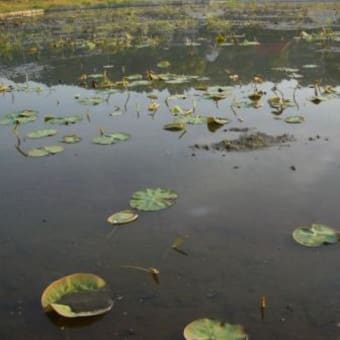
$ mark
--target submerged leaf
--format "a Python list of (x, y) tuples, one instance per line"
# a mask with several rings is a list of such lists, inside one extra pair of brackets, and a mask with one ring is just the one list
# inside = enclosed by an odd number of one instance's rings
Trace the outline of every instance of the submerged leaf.
[(198, 319), (192, 322), (185, 327), (183, 335), (186, 340), (242, 340), (246, 340), (249, 338), (241, 325), (234, 325), (211, 319), (205, 318), (202, 319)]
[(325, 225), (317, 224), (312, 224), (312, 227), (299, 227), (293, 231), (292, 235), (295, 241), (302, 245), (309, 247), (316, 247), (320, 246), (324, 244), (333, 244), (339, 242), (339, 233), (332, 228)]
[(178, 197), (177, 193), (172, 190), (165, 189), (159, 188), (146, 188), (148, 189), (141, 190), (134, 193), (130, 201), (130, 206), (139, 210), (146, 211), (155, 211), (170, 207), (174, 204), (174, 202)]
[(53, 310), (64, 317), (81, 317), (99, 315), (108, 312), (113, 307), (113, 302), (109, 295), (109, 291), (106, 286), (106, 282), (100, 277), (96, 275), (88, 273), (76, 273), (64, 277), (51, 283), (44, 291), (41, 298), (41, 303), (45, 312), (49, 312)]

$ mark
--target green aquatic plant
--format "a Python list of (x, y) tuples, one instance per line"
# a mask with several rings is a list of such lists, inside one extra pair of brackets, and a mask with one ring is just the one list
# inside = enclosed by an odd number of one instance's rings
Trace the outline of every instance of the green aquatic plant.
[(193, 321), (186, 326), (183, 333), (185, 339), (188, 340), (243, 340), (247, 340), (248, 336), (241, 325), (234, 325), (227, 323), (222, 322), (218, 320), (214, 320), (206, 318), (198, 319)]
[(292, 235), (294, 240), (298, 243), (305, 246), (310, 247), (317, 247), (322, 245), (333, 244), (337, 243), (340, 239), (340, 233), (328, 226), (320, 224), (312, 224), (312, 227), (299, 227), (294, 230)]
[(167, 189), (157, 188), (147, 188), (147, 189), (136, 191), (132, 196), (130, 202), (130, 206), (138, 210), (145, 211), (157, 211), (172, 206), (178, 197), (178, 195), (175, 191)]

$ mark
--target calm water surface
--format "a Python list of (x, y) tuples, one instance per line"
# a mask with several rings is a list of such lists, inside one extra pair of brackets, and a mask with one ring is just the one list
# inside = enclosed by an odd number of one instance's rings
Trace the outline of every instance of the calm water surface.
[[(51, 13), (42, 18), (19, 22), (25, 27), (27, 36), (23, 37), (13, 22), (2, 25), (2, 33), (17, 37), (18, 49), (6, 53), (3, 49), (0, 61), (1, 83), (14, 85), (14, 90), (0, 94), (0, 118), (7, 113), (31, 108), (39, 113), (38, 121), (18, 127), (23, 150), (58, 142), (63, 134), (75, 132), (83, 138), (79, 144), (65, 145), (64, 153), (44, 158), (23, 157), (15, 148), (16, 139), (10, 126), (0, 126), (0, 195), (1, 199), (0, 254), (1, 265), (0, 298), (0, 339), (182, 339), (182, 329), (195, 318), (208, 317), (244, 325), (251, 339), (306, 340), (340, 340), (340, 270), (338, 245), (309, 249), (294, 243), (290, 233), (298, 226), (322, 223), (339, 228), (340, 138), (339, 95), (316, 106), (307, 99), (314, 95), (313, 82), (318, 80), (340, 92), (339, 41), (308, 43), (294, 39), (304, 27), (309, 32), (320, 32), (320, 26), (311, 20), (298, 24), (282, 19), (279, 29), (273, 27), (273, 12), (266, 21), (264, 14), (258, 16), (256, 26), (234, 25), (233, 34), (240, 34), (250, 41), (257, 39), (261, 44), (257, 46), (219, 46), (214, 41), (219, 29), (210, 29), (204, 23), (205, 9), (185, 8), (183, 19), (191, 22), (184, 28), (158, 28), (159, 42), (156, 47), (135, 48), (133, 39), (130, 47), (110, 50), (106, 48), (64, 47), (56, 50), (49, 45), (57, 37), (77, 41), (92, 40), (103, 34), (98, 23), (107, 16), (118, 17), (114, 10), (73, 13)], [(104, 277), (111, 287), (115, 305), (111, 312), (99, 318), (69, 322), (59, 317), (44, 315), (40, 305), (40, 294), (48, 284), (59, 277), (76, 272), (92, 272)], [(125, 76), (150, 70), (209, 78), (178, 85), (159, 83), (112, 92), (80, 88), (78, 79), (82, 73), (102, 73), (104, 65), (114, 65), (106, 70), (111, 79), (118, 80)], [(107, 237), (112, 228), (105, 220), (111, 213), (127, 208), (132, 192), (147, 187), (171, 188), (179, 194), (179, 199), (172, 208), (153, 213), (141, 213), (138, 221), (119, 229), (111, 238)], [(287, 146), (275, 146), (257, 151), (232, 152), (195, 149), (193, 145), (209, 144), (238, 137), (240, 133), (228, 131), (232, 127), (248, 128), (274, 135), (292, 134), (296, 139)], [(186, 94), (186, 100), (174, 100), (169, 104), (190, 108), (195, 101), (197, 114), (227, 117), (231, 122), (212, 134), (205, 125), (189, 125), (185, 135), (162, 130), (173, 119), (164, 99), (175, 93)], [(47, 114), (62, 115), (83, 114), (83, 122), (69, 126), (57, 126), (57, 136), (39, 140), (24, 139), (26, 133), (47, 126), (42, 118)], [(267, 101), (275, 84), (291, 100), (294, 93), (299, 107), (288, 107), (281, 116), (273, 115)], [(100, 129), (131, 133), (130, 141), (107, 146), (91, 144)], [(229, 95), (217, 104), (195, 89), (199, 85), (230, 86)], [(257, 86), (265, 93), (260, 108), (244, 107), (254, 87), (251, 82), (254, 74), (262, 74), (266, 82)], [(120, 269), (121, 264), (159, 267), (161, 284), (157, 286), (142, 272)], [(189, 257), (171, 251), (171, 244), (178, 235), (189, 235), (183, 246)], [(96, 96), (108, 99), (99, 105), (83, 105), (74, 98)], [(303, 78), (295, 79), (285, 72), (273, 71), (274, 66), (296, 68)], [(152, 116), (148, 110), (150, 94), (156, 95), (161, 108)], [(282, 118), (295, 114), (304, 115), (303, 124), (286, 124)], [(237, 121), (230, 107), (234, 100), (244, 105), (237, 112), (244, 122)], [(268, 306), (262, 321), (258, 301), (264, 294), (267, 298)], [(172, 64), (166, 71), (155, 66), (162, 60), (167, 60)], [(235, 84), (228, 77), (227, 71), (240, 76), (241, 84)], [(117, 105), (124, 113), (118, 116), (109, 115)], [(201, 46), (184, 46), (188, 40), (199, 42)], [(18, 84), (25, 85), (28, 78), (29, 89), (18, 91)], [(90, 29), (86, 28), (92, 16), (97, 24)], [(144, 37), (156, 37), (151, 27)], [(46, 42), (41, 35), (52, 27)], [(28, 53), (27, 48), (38, 47), (38, 52)], [(102, 31), (110, 37), (110, 28)], [(315, 68), (302, 67), (315, 63)], [(338, 31), (336, 20), (332, 30)]]

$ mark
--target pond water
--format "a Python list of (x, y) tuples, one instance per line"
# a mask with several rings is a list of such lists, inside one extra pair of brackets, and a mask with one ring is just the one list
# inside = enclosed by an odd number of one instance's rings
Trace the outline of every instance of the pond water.
[[(340, 127), (340, 24), (337, 8), (309, 9), (302, 5), (236, 8), (205, 4), (176, 7), (167, 6), (61, 12), (50, 12), (42, 17), (2, 22), (0, 26), (0, 83), (6, 87), (0, 94), (0, 120), (8, 113), (31, 109), (37, 112), (37, 119), (29, 124), (0, 125), (1, 201), (0, 253), (2, 276), (0, 283), (0, 339), (182, 339), (183, 327), (194, 319), (208, 317), (243, 325), (251, 339), (305, 340), (340, 340), (340, 292), (339, 245), (306, 248), (296, 243), (291, 235), (295, 228), (321, 222), (339, 229)], [(90, 272), (102, 276), (110, 286), (115, 304), (111, 312), (101, 317), (69, 321), (55, 315), (46, 315), (40, 305), (40, 294), (49, 283), (65, 275), (78, 272)], [(149, 187), (169, 188), (180, 195), (173, 207), (155, 212), (140, 212), (138, 220), (114, 231), (106, 219), (111, 213), (129, 208), (129, 201), (133, 192)], [(272, 136), (288, 135), (287, 142), (266, 147), (235, 150), (214, 144), (259, 132)], [(102, 132), (124, 132), (132, 136), (129, 140), (110, 145), (94, 145), (91, 140)], [(29, 149), (54, 144), (64, 145), (64, 152), (40, 158), (26, 157)], [(81, 115), (82, 120), (76, 124), (52, 125), (43, 119), (47, 116)], [(160, 269), (160, 284), (156, 285), (146, 273), (125, 269), (124, 264)], [(162, 126), (175, 120), (186, 121), (190, 115), (197, 124), (187, 124), (184, 132), (165, 131)], [(57, 129), (57, 135), (41, 139), (28, 139), (26, 133), (45, 128)], [(228, 118), (229, 123), (216, 130), (205, 123), (208, 116)], [(74, 145), (60, 144), (61, 136), (74, 132), (83, 139)], [(186, 237), (182, 247), (187, 256), (170, 249), (177, 236)], [(301, 124), (288, 124), (285, 119), (291, 116), (303, 116)], [(261, 320), (260, 298), (266, 296), (267, 307)], [(161, 61), (169, 61), (166, 69), (156, 66)], [(109, 88), (102, 89), (104, 72)], [(149, 110), (152, 103), (160, 104), (156, 111)], [(275, 107), (272, 97), (281, 104)]]

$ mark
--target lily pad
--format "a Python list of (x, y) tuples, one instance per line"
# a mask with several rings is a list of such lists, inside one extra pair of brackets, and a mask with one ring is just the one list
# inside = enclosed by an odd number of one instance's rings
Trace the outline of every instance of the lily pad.
[(170, 62), (165, 60), (160, 62), (157, 64), (157, 67), (162, 68), (167, 68), (171, 66)]
[(198, 125), (205, 124), (207, 121), (207, 117), (198, 115), (189, 115), (185, 116), (178, 117), (178, 119), (176, 119), (176, 122), (180, 122), (189, 124), (194, 125)]
[(302, 245), (309, 247), (316, 247), (327, 244), (333, 244), (338, 242), (340, 234), (332, 228), (328, 226), (320, 224), (312, 224), (312, 227), (299, 227), (295, 229), (292, 235), (295, 241)]
[(20, 124), (24, 124), (28, 123), (33, 122), (37, 119), (37, 114), (35, 111), (29, 110), (25, 110), (21, 111), (7, 114), (2, 118), (0, 120), (0, 125)]
[(302, 116), (297, 115), (295, 116), (289, 116), (284, 119), (285, 122), (287, 123), (294, 124), (298, 124), (304, 122), (304, 117)]
[(59, 153), (64, 151), (64, 148), (61, 146), (57, 145), (54, 145), (50, 146), (45, 146), (44, 149), (51, 154), (54, 154)]
[(68, 144), (73, 144), (77, 143), (81, 141), (81, 137), (77, 136), (79, 135), (73, 134), (67, 134), (63, 136), (61, 142)]
[(31, 157), (43, 157), (49, 155), (49, 152), (43, 148), (36, 148), (29, 150), (27, 153), (28, 156)]
[(31, 132), (26, 135), (26, 137), (33, 139), (37, 139), (51, 136), (55, 135), (57, 132), (57, 130), (53, 129), (47, 129), (43, 130), (38, 130)]
[(81, 121), (83, 119), (81, 115), (65, 116), (60, 116), (48, 115), (44, 117), (44, 120), (46, 123), (55, 124), (67, 125), (74, 124)]
[(146, 211), (155, 211), (170, 207), (174, 204), (174, 202), (178, 197), (177, 193), (172, 190), (165, 189), (159, 188), (146, 188), (148, 189), (138, 191), (133, 194), (130, 202), (130, 206), (139, 210)]
[(247, 340), (248, 336), (241, 325), (233, 325), (228, 323), (224, 323), (220, 321), (206, 318), (198, 319), (192, 322), (185, 327), (183, 335), (186, 340), (243, 340)]
[(108, 217), (107, 220), (110, 223), (116, 225), (129, 223), (134, 221), (138, 218), (138, 214), (135, 212), (131, 210), (124, 210), (115, 213)]
[(72, 318), (77, 317), (84, 317), (98, 315), (105, 313), (111, 310), (113, 305), (113, 302), (109, 294), (106, 283), (101, 277), (90, 273), (76, 273), (61, 278), (51, 283), (44, 291), (41, 298), (41, 303), (44, 310), (46, 312), (54, 311), (63, 316)]
[(37, 148), (34, 148), (28, 151), (27, 154), (30, 157), (42, 157), (55, 154), (64, 151), (64, 149), (62, 146), (56, 145), (52, 145), (50, 146), (45, 146)]
[(106, 145), (113, 144), (120, 141), (125, 141), (129, 139), (130, 137), (130, 135), (126, 133), (119, 132), (117, 133), (104, 133), (100, 136), (96, 137), (92, 140), (94, 144)]

